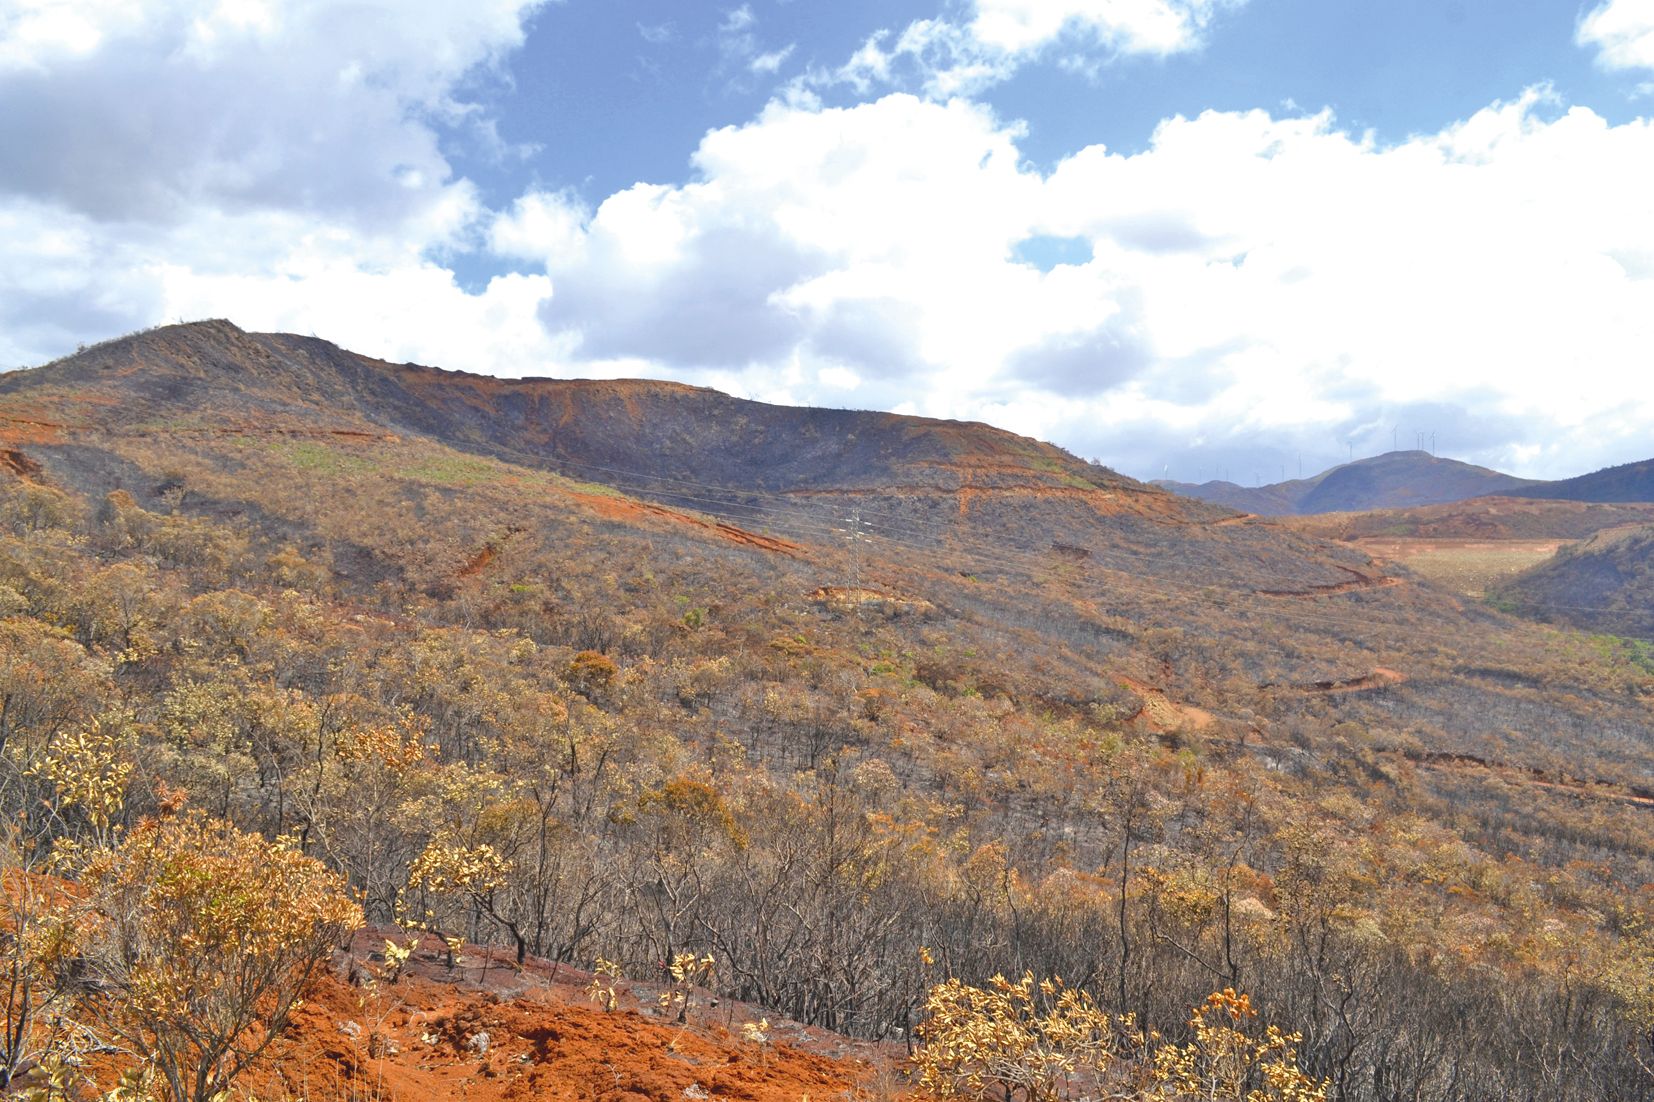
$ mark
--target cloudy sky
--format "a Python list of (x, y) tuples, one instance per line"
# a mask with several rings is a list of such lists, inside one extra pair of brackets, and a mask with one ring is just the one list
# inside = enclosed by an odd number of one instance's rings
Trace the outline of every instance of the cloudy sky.
[(1439, 453), (1543, 478), (1654, 456), (1654, 0), (598, 0), (0, 0), (0, 369), (38, 363), (93, 341), (164, 321), (224, 316), (249, 329), (310, 332), (374, 355), (496, 374), (672, 377), (766, 400), (975, 418), (1051, 440), (1138, 477), (1269, 481), (1434, 435)]

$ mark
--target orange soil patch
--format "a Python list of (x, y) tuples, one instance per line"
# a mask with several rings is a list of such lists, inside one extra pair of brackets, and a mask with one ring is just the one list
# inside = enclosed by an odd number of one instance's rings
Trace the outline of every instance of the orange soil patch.
[(580, 498), (595, 512), (610, 519), (631, 521), (648, 515), (699, 529), (735, 543), (795, 558), (805, 557), (806, 550), (802, 545), (783, 539), (752, 532), (724, 522), (708, 520), (662, 506), (633, 499), (575, 492), (573, 496)]
[(189, 438), (249, 437), (312, 439), (397, 443), (401, 438), (393, 434), (358, 430), (238, 425), (220, 427), (185, 427), (160, 430), (142, 429), (110, 433), (116, 436), (151, 437), (157, 436)]
[(484, 547), (463, 565), (457, 572), (457, 577), (470, 577), (479, 573), (495, 560), (498, 556), (498, 549), (491, 545)]
[(1142, 698), (1143, 704), (1137, 713), (1130, 717), (1132, 721), (1140, 721), (1157, 733), (1166, 733), (1181, 729), (1199, 730), (1208, 727), (1213, 721), (1213, 715), (1204, 709), (1174, 701), (1161, 689), (1130, 677), (1120, 676), (1119, 682)]
[(524, 529), (517, 527), (510, 527), (502, 538), (485, 545), (464, 564), (457, 572), (457, 576), (462, 578), (474, 576), (482, 571), (499, 557), (501, 544), (522, 533)]
[(58, 443), (63, 441), (63, 432), (94, 431), (107, 436), (147, 438), (153, 437), (208, 438), (238, 437), (319, 439), (395, 443), (402, 439), (395, 434), (351, 429), (324, 429), (296, 426), (289, 427), (247, 424), (207, 427), (183, 427), (160, 429), (99, 427), (0, 415), (0, 443), (13, 445)]
[[(655, 988), (617, 980), (618, 1008), (606, 1012), (586, 998), (589, 973), (536, 960), (521, 968), (497, 958), (484, 973), (482, 951), (467, 945), (455, 974), (445, 968), (439, 951), (422, 949), (399, 981), (355, 985), (335, 973), (324, 974), (261, 1062), (237, 1080), (237, 1090), (261, 1098), (340, 1102), (413, 1102), (462, 1098), (476, 1102), (527, 1102), (540, 1099), (594, 1102), (797, 1102), (802, 1098), (861, 1099), (881, 1072), (887, 1078), (900, 1051), (785, 1023), (773, 1026), (764, 1045), (743, 1038), (741, 1028), (759, 1015), (744, 1004), (709, 1006), (701, 991), (687, 1026), (679, 1026), (654, 1004)], [(119, 1069), (104, 1064), (91, 1069), (105, 1087)], [(378, 965), (356, 963), (352, 975), (370, 975)], [(359, 950), (377, 942), (364, 934), (357, 939)]]
[(57, 422), (10, 416), (0, 415), (0, 442), (15, 445), (57, 443), (61, 438), (61, 431), (65, 426)]
[[(879, 497), (940, 497), (953, 499), (960, 519), (965, 521), (982, 501), (993, 499), (1024, 500), (1063, 500), (1083, 504), (1099, 517), (1129, 515), (1160, 519), (1169, 523), (1184, 524), (1187, 520), (1177, 513), (1179, 500), (1165, 495), (1099, 487), (1089, 488), (1043, 485), (1000, 487), (966, 485), (957, 487), (922, 483), (894, 483), (877, 489)], [(859, 489), (830, 488), (790, 489), (788, 495), (799, 498), (866, 497), (871, 491)], [(1028, 476), (1030, 472), (1020, 470), (1019, 475)]]

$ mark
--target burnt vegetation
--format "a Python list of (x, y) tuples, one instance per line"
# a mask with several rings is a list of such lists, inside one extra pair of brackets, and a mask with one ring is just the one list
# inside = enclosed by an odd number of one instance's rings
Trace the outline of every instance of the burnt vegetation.
[[(600, 958), (642, 978), (686, 952), (712, 955), (720, 992), (810, 1024), (871, 1038), (912, 1038), (937, 970), (972, 985), (998, 974), (1050, 976), (1180, 1044), (1198, 1039), (1189, 1015), (1214, 989), (1244, 990), (1268, 1020), (1298, 1034), (1297, 1063), (1339, 1100), (1635, 1099), (1651, 1090), (1654, 831), (1647, 652), (1509, 618), (1332, 544), (1143, 486), (1052, 448), (985, 428), (869, 414), (781, 410), (667, 384), (512, 384), (366, 360), (321, 343), (210, 324), (148, 333), (0, 383), (0, 802), (15, 857), (168, 820), (181, 802), (347, 880), (369, 922), (430, 931), (587, 967)], [(91, 732), (102, 740), (117, 812), (102, 822), (52, 777), (64, 745)], [(11, 1007), (14, 1064), (28, 1046)]]

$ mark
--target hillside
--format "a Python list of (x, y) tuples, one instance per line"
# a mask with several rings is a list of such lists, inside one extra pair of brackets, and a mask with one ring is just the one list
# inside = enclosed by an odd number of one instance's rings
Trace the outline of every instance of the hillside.
[(1553, 499), (1492, 496), (1421, 507), (1344, 513), (1330, 513), (1286, 519), (1281, 523), (1294, 531), (1344, 541), (1379, 539), (1487, 540), (1581, 540), (1605, 529), (1654, 522), (1654, 502), (1602, 503)]
[(1654, 640), (1654, 525), (1604, 530), (1577, 544), (1563, 548), (1553, 558), (1518, 575), (1496, 589), (1494, 599), (1519, 614), (1605, 634)]
[(1589, 502), (1654, 502), (1654, 459), (1614, 466), (1565, 480), (1538, 484), (1511, 491), (1513, 497), (1540, 497)]
[(817, 487), (944, 488), (1014, 486), (1123, 488), (1136, 485), (1053, 447), (985, 426), (869, 412), (770, 406), (680, 384), (648, 381), (509, 380), (373, 360), (312, 337), (245, 333), (226, 321), (170, 327), (106, 343), (46, 368), (0, 375), (0, 395), (31, 396), (12, 411), (13, 425), (91, 427), (129, 432), (228, 433), (250, 428), (263, 432), (374, 430), (439, 439), (451, 445), (537, 466), (618, 464), (629, 477), (775, 490)]
[[(1482, 601), (1513, 577), (1544, 562), (1571, 544), (1607, 529), (1654, 522), (1654, 502), (1602, 503), (1486, 496), (1455, 503), (1405, 509), (1283, 518), (1282, 524), (1296, 531), (1345, 542), (1378, 559), (1399, 564), (1420, 576), (1466, 596)], [(1505, 606), (1519, 614), (1534, 615), (1542, 606), (1529, 603)]]
[(98, 747), (128, 830), (186, 803), (257, 837), (279, 838), (347, 880), (369, 920), (495, 944), (507, 960), (546, 958), (590, 971), (601, 957), (642, 981), (685, 952), (713, 957), (716, 993), (813, 1028), (907, 1045), (931, 981), (1058, 973), (1151, 1027), (1185, 1037), (1190, 1007), (1222, 987), (1247, 988), (1270, 1021), (1303, 1033), (1302, 1063), (1351, 1098), (1633, 1098), (1643, 1087), (1635, 1003), (1623, 969), (1637, 957), (1654, 869), (1649, 711), (1654, 679), (1639, 653), (1521, 622), (1390, 568), (1363, 550), (1175, 496), (990, 427), (868, 413), (785, 409), (667, 383), (512, 382), (378, 362), (317, 341), (208, 323), (142, 333), (0, 381), (0, 692), (5, 698), (0, 820), (92, 844), (109, 833), (56, 785), (64, 737)]
[(1225, 482), (1209, 482), (1197, 485), (1167, 481), (1156, 483), (1176, 493), (1259, 515), (1292, 515), (1402, 508), (1452, 502), (1485, 495), (1507, 493), (1533, 485), (1530, 481), (1420, 451), (1396, 451), (1339, 465), (1313, 477), (1248, 488)]

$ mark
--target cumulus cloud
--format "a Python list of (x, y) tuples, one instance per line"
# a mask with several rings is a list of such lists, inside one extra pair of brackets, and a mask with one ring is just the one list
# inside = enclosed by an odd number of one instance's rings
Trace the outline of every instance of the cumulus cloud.
[[(1330, 114), (1210, 113), (1163, 122), (1144, 151), (1127, 157), (1098, 146), (1079, 151), (1042, 176), (1019, 158), (1020, 128), (963, 99), (941, 103), (899, 94), (843, 110), (774, 104), (750, 124), (709, 133), (695, 157), (696, 179), (681, 187), (639, 186), (609, 197), (545, 263), (554, 288), (541, 316), (573, 355), (601, 365), (624, 357), (760, 396), (842, 402), (825, 379), (855, 379), (857, 404), (898, 404), (929, 415), (988, 418), (1138, 471), (1259, 436), (1324, 461), (1388, 446), (1392, 432), (1438, 431), (1482, 462), (1562, 473), (1628, 445), (1654, 412), (1654, 399), (1626, 391), (1654, 340), (1654, 217), (1640, 186), (1654, 160), (1654, 127), (1644, 120), (1617, 126), (1538, 87), (1442, 130), (1388, 146), (1341, 128)], [(1021, 259), (1025, 242), (1081, 241), (1071, 260), (1042, 269)], [(1450, 419), (1487, 428), (1450, 434)]]
[(693, 158), (698, 179), (679, 188), (642, 184), (607, 198), (589, 219), (580, 248), (546, 261), (556, 291), (544, 314), (549, 327), (577, 335), (584, 356), (645, 356), (685, 370), (773, 362), (806, 345), (850, 370), (928, 369), (946, 361), (955, 370), (989, 373), (1008, 346), (994, 315), (1018, 301), (1038, 311), (1039, 272), (1007, 262), (1009, 248), (1026, 232), (1040, 181), (1020, 166), (1014, 127), (1001, 126), (986, 109), (962, 101), (941, 105), (897, 94), (861, 107), (818, 111), (772, 105), (753, 123), (709, 133)]
[[(1328, 115), (1278, 120), (1260, 112), (1206, 115), (1163, 123), (1148, 151), (1130, 158), (1090, 149), (1065, 161), (1048, 180), (1054, 231), (1092, 234), (1099, 260), (1135, 282), (1159, 363), (1217, 348), (1231, 383), (1186, 408), (1201, 415), (1181, 443), (1193, 448), (1226, 430), (1286, 437), (1328, 459), (1337, 457), (1331, 436), (1357, 437), (1357, 451), (1388, 448), (1391, 426), (1417, 417), (1425, 403), (1462, 410), (1458, 420), (1528, 426), (1527, 438), (1457, 435), (1484, 462), (1566, 471), (1635, 443), (1634, 423), (1654, 414), (1654, 404), (1628, 387), (1641, 373), (1638, 348), (1654, 336), (1654, 281), (1647, 260), (1654, 219), (1638, 183), (1654, 160), (1654, 132), (1645, 120), (1614, 128), (1584, 108), (1561, 110), (1542, 89), (1440, 131), (1386, 147), (1339, 130)], [(1144, 222), (1184, 227), (1173, 239), (1133, 232)]]
[(1579, 45), (1594, 47), (1598, 50), (1597, 61), (1605, 68), (1619, 70), (1631, 69), (1654, 70), (1654, 5), (1644, 0), (1607, 0), (1584, 16), (1577, 29), (1576, 40)]
[(143, 4), (82, 3), (77, 0), (23, 0), (0, 32), (0, 147), (28, 153), (0, 158), (0, 192), (47, 200), (104, 220), (186, 218), (203, 204), (229, 209), (275, 208), (348, 215), (358, 222), (384, 224), (436, 200), (455, 184), (439, 148), (433, 122), (458, 123), (473, 109), (453, 93), (461, 76), (521, 44), (522, 20), (534, 0), (495, 0), (472, 4), (365, 2), (347, 6), (314, 0), (278, 4), (249, 0), (208, 4), (193, 0), (151, 0)]
[[(346, 5), (318, 0), (121, 0), (13, 0), (0, 17), (0, 177), (0, 222), (8, 244), (0, 268), (0, 365), (62, 352), (69, 333), (83, 340), (204, 310), (260, 326), (292, 314), (276, 302), (338, 292), (345, 273), (406, 289), (429, 310), (438, 303), (464, 317), (476, 309), (447, 275), (448, 294), (432, 294), (428, 256), (464, 246), (484, 213), (471, 182), (454, 177), (438, 137), (474, 127), (478, 141), (489, 141), (489, 118), (457, 91), (522, 43), (525, 19), (544, 0), (488, 0), (458, 6), (434, 0), (362, 0)], [(210, 283), (225, 290), (218, 306), (202, 290)]]
[(488, 230), (488, 247), (497, 256), (523, 260), (544, 261), (553, 258), (565, 262), (584, 247), (584, 225), (589, 216), (582, 201), (570, 192), (531, 191), (519, 197), (508, 211), (494, 216)]

